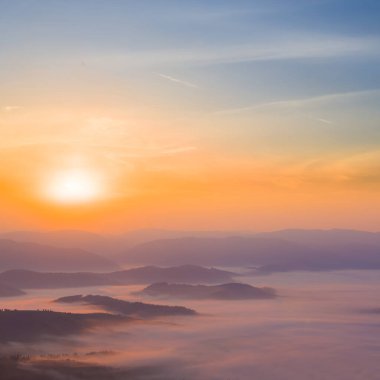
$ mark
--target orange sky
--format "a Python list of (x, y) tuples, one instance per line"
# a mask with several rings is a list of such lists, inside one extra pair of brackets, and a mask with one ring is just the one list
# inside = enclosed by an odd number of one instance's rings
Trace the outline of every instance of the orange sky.
[[(377, 79), (379, 42), (376, 32), (360, 33), (368, 23), (348, 33), (342, 20), (323, 25), (323, 32), (315, 25), (286, 25), (285, 9), (261, 13), (261, 22), (252, 22), (256, 8), (230, 12), (230, 4), (221, 2), (219, 12), (205, 4), (194, 10), (189, 3), (182, 9), (154, 9), (127, 2), (103, 3), (92, 9), (71, 3), (50, 3), (26, 2), (15, 8), (11, 4), (4, 8), (0, 18), (4, 30), (1, 48), (0, 87), (0, 230), (76, 228), (111, 232), (138, 228), (260, 230), (296, 227), (309, 228), (352, 228), (378, 230), (380, 223), (379, 120), (380, 84)], [(306, 9), (293, 4), (292, 13), (304, 21)]]
[[(2, 167), (1, 200), (2, 216), (0, 221), (3, 229), (60, 229), (73, 228), (112, 232), (118, 232), (139, 228), (266, 230), (289, 227), (318, 228), (342, 227), (375, 230), (379, 220), (379, 202), (376, 184), (363, 182), (355, 176), (360, 170), (360, 155), (348, 162), (324, 163), (313, 162), (302, 164), (291, 159), (282, 161), (273, 157), (261, 158), (226, 156), (211, 150), (190, 148), (164, 148), (168, 152), (155, 152), (125, 159), (121, 162), (115, 161), (119, 151), (107, 150), (105, 156), (113, 152), (112, 162), (102, 161), (99, 146), (95, 151), (83, 149), (83, 153), (71, 153), (69, 148), (50, 147), (44, 150), (39, 146), (11, 149), (2, 155), (7, 164)], [(102, 188), (93, 198), (76, 200), (56, 199), (48, 190), (66, 168), (79, 169), (79, 173), (98, 173), (100, 180), (92, 184)], [(71, 160), (71, 154), (77, 158)]]

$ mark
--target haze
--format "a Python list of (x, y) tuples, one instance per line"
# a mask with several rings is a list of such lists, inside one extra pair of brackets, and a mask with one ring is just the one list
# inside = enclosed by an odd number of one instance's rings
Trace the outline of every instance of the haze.
[(380, 2), (375, 0), (90, 0), (0, 0), (0, 380), (9, 380), (374, 380), (378, 379), (380, 263)]

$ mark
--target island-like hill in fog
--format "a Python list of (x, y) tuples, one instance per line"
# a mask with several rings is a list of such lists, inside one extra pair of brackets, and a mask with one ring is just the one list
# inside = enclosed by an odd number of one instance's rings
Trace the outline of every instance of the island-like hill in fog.
[(163, 282), (165, 283), (155, 283), (136, 293), (138, 294), (146, 296), (162, 298), (169, 298), (200, 299), (233, 300), (264, 299), (268, 299), (276, 297), (275, 289), (267, 287), (257, 287), (246, 284), (238, 283), (229, 283), (218, 285), (199, 285), (177, 284), (171, 284)]
[(76, 295), (72, 296), (68, 296), (57, 299), (53, 302), (60, 303), (78, 303), (96, 306), (104, 310), (133, 317), (144, 318), (152, 318), (162, 316), (193, 316), (197, 314), (194, 310), (181, 306), (158, 305), (139, 302), (132, 302), (118, 299), (107, 296), (95, 295)]

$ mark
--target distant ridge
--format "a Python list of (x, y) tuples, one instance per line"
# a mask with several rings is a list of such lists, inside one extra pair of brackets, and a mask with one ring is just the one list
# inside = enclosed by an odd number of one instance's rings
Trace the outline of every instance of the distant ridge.
[(178, 231), (158, 229), (141, 229), (129, 231), (121, 234), (102, 234), (79, 230), (32, 231), (13, 231), (0, 233), (0, 238), (4, 239), (8, 239), (19, 242), (30, 242), (45, 245), (55, 246), (60, 248), (81, 249), (103, 255), (106, 257), (111, 257), (135, 246), (143, 243), (160, 239), (167, 239), (187, 237), (224, 237), (234, 235), (251, 235), (251, 232), (239, 232), (237, 233), (229, 231)]
[(239, 236), (218, 238), (202, 238), (198, 237), (174, 239), (165, 239), (153, 241), (139, 245), (126, 251), (118, 257), (118, 262), (138, 265), (150, 264), (159, 265), (180, 265), (186, 262), (196, 265), (228, 267), (243, 266), (256, 267), (260, 273), (301, 270), (312, 271), (350, 269), (380, 269), (380, 234), (367, 232), (343, 230), (319, 230), (315, 231), (301, 230), (286, 230), (274, 232), (258, 234), (248, 237)]
[(164, 281), (194, 283), (217, 283), (229, 281), (234, 277), (234, 273), (213, 268), (206, 268), (198, 266), (186, 265), (181, 266), (164, 268), (152, 266), (140, 267), (127, 270), (107, 273), (91, 273), (87, 272), (67, 273), (46, 273), (23, 270), (12, 270), (0, 273), (0, 281), (8, 285), (22, 289), (55, 288), (69, 288), (87, 286), (146, 284), (153, 282), (160, 282)]
[(11, 286), (7, 284), (1, 283), (0, 284), (0, 297), (8, 297), (19, 296), (24, 294), (26, 293), (17, 288)]
[(17, 242), (7, 239), (0, 239), (0, 266), (1, 270), (21, 269), (47, 271), (96, 271), (102, 272), (114, 270), (119, 268), (115, 263), (110, 260), (96, 254), (80, 249), (59, 248), (51, 246), (27, 242)]
[[(178, 231), (156, 230), (139, 230), (117, 235), (100, 235), (83, 231), (21, 232), (11, 232), (1, 235), (20, 240), (27, 239), (42, 242), (47, 242), (60, 248), (49, 247), (51, 257), (64, 246), (71, 246), (70, 250), (65, 252), (65, 257), (70, 257), (69, 251), (77, 253), (71, 255), (72, 258), (63, 263), (62, 259), (45, 261), (44, 257), (29, 255), (33, 260), (28, 261), (28, 255), (19, 260), (12, 256), (4, 257), (6, 250), (2, 249), (0, 239), (0, 269), (24, 269), (42, 271), (56, 271), (69, 272), (76, 271), (109, 272), (116, 269), (112, 261), (120, 265), (137, 266), (151, 265), (160, 266), (178, 266), (188, 264), (203, 266), (233, 267), (237, 266), (256, 267), (259, 273), (300, 270), (308, 271), (350, 269), (380, 269), (380, 233), (342, 229), (319, 230), (289, 229), (263, 233), (216, 231)], [(94, 260), (81, 260), (84, 254), (83, 247), (89, 248), (98, 254)], [(102, 265), (98, 260), (107, 260)], [(47, 246), (43, 246), (47, 255)], [(153, 282), (162, 281), (158, 279)]]

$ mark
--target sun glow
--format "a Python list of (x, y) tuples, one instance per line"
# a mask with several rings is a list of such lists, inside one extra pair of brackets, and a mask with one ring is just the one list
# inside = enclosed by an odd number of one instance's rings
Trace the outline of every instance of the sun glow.
[(57, 173), (48, 181), (47, 191), (47, 195), (51, 200), (62, 203), (81, 203), (94, 201), (102, 196), (103, 188), (99, 176), (83, 169), (77, 169), (73, 170), (69, 170)]

